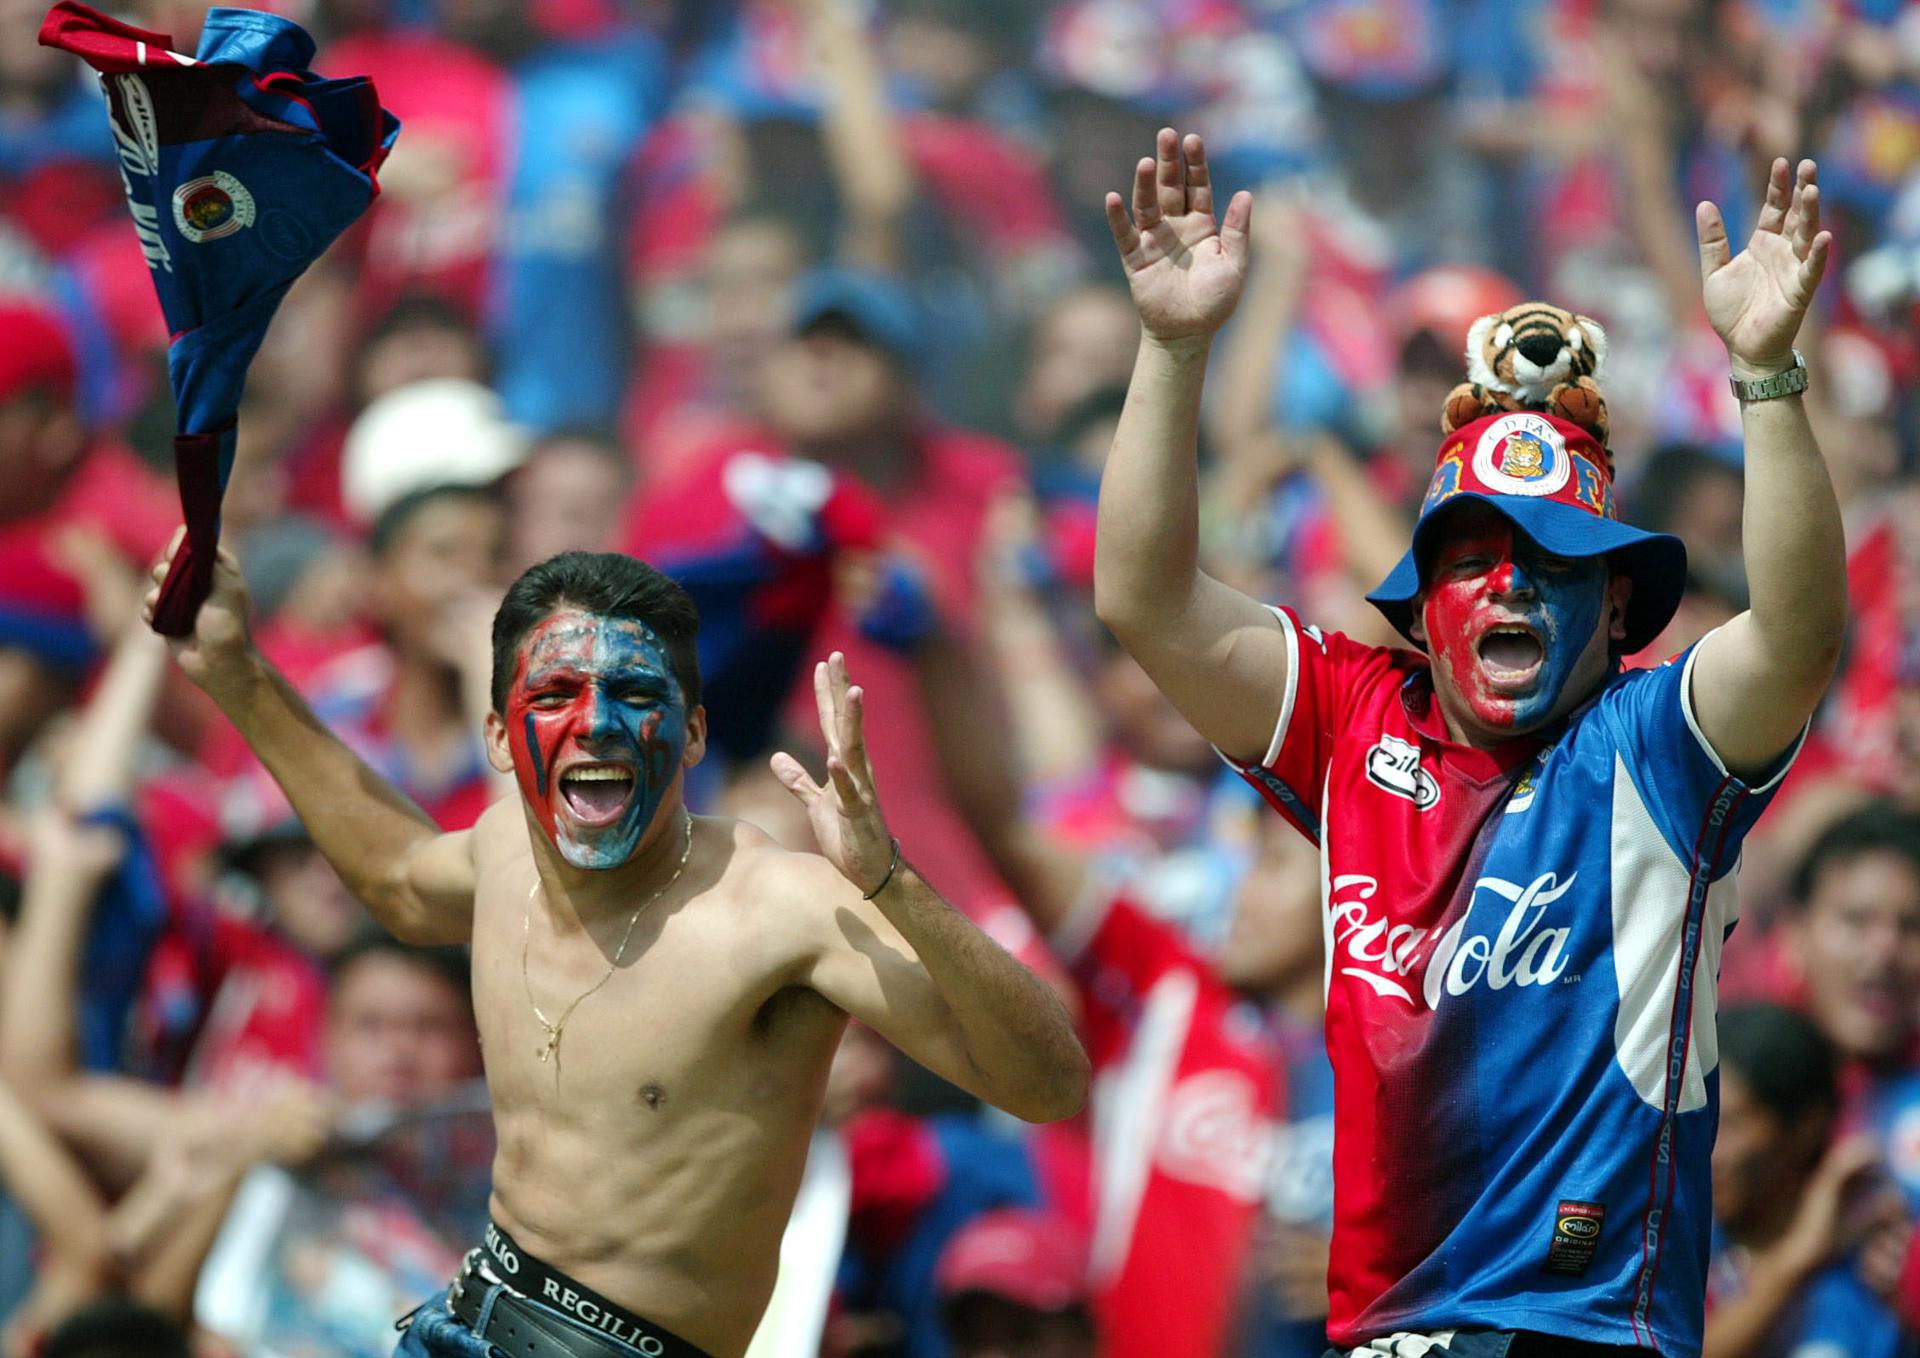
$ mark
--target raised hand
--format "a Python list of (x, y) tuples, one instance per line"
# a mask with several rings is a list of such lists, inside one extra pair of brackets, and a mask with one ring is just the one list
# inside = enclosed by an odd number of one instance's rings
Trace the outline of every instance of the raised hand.
[[(216, 696), (223, 684), (243, 676), (253, 656), (248, 624), (249, 598), (236, 558), (224, 546), (218, 550), (210, 594), (198, 611), (192, 632), (183, 638), (169, 638), (169, 648), (182, 671), (198, 686)], [(185, 537), (185, 528), (177, 530), (159, 561), (153, 566), (142, 607), (142, 620), (150, 624), (163, 582)]]
[(1705, 304), (1709, 320), (1726, 345), (1738, 376), (1756, 376), (1785, 369), (1791, 364), (1793, 342), (1823, 274), (1831, 249), (1831, 233), (1821, 230), (1815, 162), (1804, 159), (1792, 175), (1785, 159), (1776, 159), (1770, 171), (1765, 201), (1746, 249), (1734, 257), (1718, 206), (1704, 201), (1695, 208)]
[(795, 758), (783, 752), (774, 755), (770, 764), (775, 775), (804, 806), (822, 855), (865, 894), (883, 882), (893, 860), (893, 842), (878, 804), (872, 769), (864, 746), (862, 689), (850, 686), (844, 655), (837, 651), (815, 668), (814, 687), (822, 733), (827, 745), (827, 783), (817, 785)]
[(1205, 338), (1219, 329), (1233, 313), (1247, 274), (1251, 195), (1243, 191), (1231, 199), (1223, 220), (1216, 226), (1209, 171), (1201, 138), (1193, 133), (1182, 139), (1172, 128), (1158, 132), (1155, 158), (1141, 160), (1136, 167), (1130, 215), (1120, 193), (1108, 193), (1105, 203), (1108, 222), (1126, 270), (1133, 300), (1146, 332), (1157, 339)]

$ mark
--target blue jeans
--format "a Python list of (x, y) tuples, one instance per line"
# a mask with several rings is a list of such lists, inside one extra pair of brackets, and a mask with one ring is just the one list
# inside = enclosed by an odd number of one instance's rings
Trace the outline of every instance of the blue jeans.
[[(496, 1351), (447, 1309), (447, 1293), (443, 1290), (420, 1307), (414, 1314), (397, 1347), (395, 1358), (495, 1358)], [(484, 1319), (500, 1289), (494, 1288), (484, 1303), (482, 1315)]]

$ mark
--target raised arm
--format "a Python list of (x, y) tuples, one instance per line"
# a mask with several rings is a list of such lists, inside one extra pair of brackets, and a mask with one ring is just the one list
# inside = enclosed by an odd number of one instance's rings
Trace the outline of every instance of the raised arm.
[[(364, 901), (380, 923), (398, 938), (420, 944), (465, 943), (470, 937), (474, 879), (470, 831), (444, 835), (406, 796), (378, 775), (326, 729), (294, 689), (253, 646), (247, 624), (248, 600), (234, 557), (223, 551), (216, 563), (212, 593), (199, 612), (192, 635), (170, 644), (181, 670), (216, 702), (283, 790), (304, 826), (345, 885)], [(156, 568), (144, 608), (148, 621), (180, 535)]]
[(0, 1183), (32, 1223), (39, 1238), (39, 1270), (47, 1274), (59, 1273), (66, 1281), (99, 1286), (109, 1281), (111, 1254), (105, 1205), (81, 1168), (6, 1081), (0, 1079)]
[[(1746, 778), (1764, 773), (1788, 749), (1811, 716), (1837, 665), (1847, 617), (1846, 565), (1841, 517), (1831, 482), (1799, 395), (1741, 403), (1746, 468), (1743, 539), (1752, 606), (1701, 642), (1693, 670), (1691, 698), (1701, 733), (1730, 771)], [(1702, 202), (1696, 212), (1706, 313), (1727, 347), (1734, 378), (1755, 381), (1794, 366), (1793, 343), (1826, 265), (1832, 237), (1820, 229), (1815, 164), (1806, 159), (1792, 176), (1784, 158), (1772, 166), (1764, 205), (1746, 250), (1733, 257), (1718, 207)]]
[(1257, 760), (1271, 740), (1287, 675), (1286, 639), (1262, 604), (1208, 576), (1199, 567), (1197, 440), (1202, 386), (1211, 342), (1237, 303), (1247, 270), (1251, 196), (1237, 193), (1217, 227), (1202, 139), (1161, 130), (1154, 157), (1136, 166), (1131, 215), (1118, 193), (1106, 196), (1107, 216), (1143, 326), (1141, 345), (1101, 487), (1095, 573), (1095, 611), (1198, 731), (1231, 756)]
[(28, 831), (29, 852), (18, 926), (0, 972), (0, 1070), (37, 1117), (79, 1157), (102, 1184), (116, 1187), (130, 1182), (146, 1165), (155, 1137), (177, 1120), (180, 1098), (139, 1080), (82, 1072), (78, 1042), (82, 957), (101, 892), (122, 861), (127, 845), (119, 827), (82, 820), (81, 813), (122, 804), (129, 796), (135, 752), (142, 738), (157, 670), (166, 660), (155, 637), (123, 635), (97, 692), (84, 711), (55, 770), (56, 803), (40, 807)]
[(43, 808), (33, 823), (18, 934), (0, 981), (0, 1067), (30, 1096), (40, 1116), (65, 1122), (53, 1101), (66, 1095), (79, 1070), (76, 1029), (81, 987), (81, 956), (99, 894), (122, 860), (126, 848), (119, 828), (81, 822), (99, 811), (124, 808), (133, 792), (134, 772), (167, 663), (164, 643), (128, 615), (99, 685), (79, 717), (54, 772), (54, 806)]
[(1090, 1065), (1059, 1002), (1041, 981), (952, 907), (901, 858), (881, 813), (864, 744), (861, 689), (850, 687), (841, 654), (816, 667), (815, 686), (828, 753), (826, 785), (816, 784), (792, 756), (776, 754), (773, 771), (806, 808), (825, 861), (795, 854), (782, 872), (812, 927), (805, 980), (810, 987), (947, 1080), (1012, 1114), (1034, 1122), (1070, 1117), (1085, 1104)]
[(969, 649), (943, 627), (936, 627), (913, 653), (914, 672), (938, 764), (952, 802), (1021, 907), (1043, 934), (1051, 936), (1062, 927), (1087, 888), (1088, 867), (1081, 855), (1058, 841), (1028, 814), (1016, 774), (1008, 721)]
[(797, 6), (818, 61), (824, 100), (821, 131), (830, 166), (848, 212), (839, 254), (850, 263), (885, 273), (902, 268), (901, 224), (914, 192), (914, 172), (887, 98), (885, 76), (865, 25), (866, 11), (843, 0), (803, 0)]

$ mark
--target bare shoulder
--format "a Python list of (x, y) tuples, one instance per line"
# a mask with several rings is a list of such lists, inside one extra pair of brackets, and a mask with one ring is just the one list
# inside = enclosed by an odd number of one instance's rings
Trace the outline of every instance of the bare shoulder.
[(524, 809), (518, 795), (502, 798), (490, 804), (481, 814), (471, 829), (471, 848), (476, 868), (489, 872), (509, 862), (531, 859), (531, 848)]
[(820, 854), (789, 850), (760, 828), (748, 822), (715, 817), (707, 820), (730, 836), (730, 856), (723, 883), (730, 894), (755, 911), (776, 907), (789, 910), (812, 903), (818, 908), (847, 884), (838, 871)]
[(728, 857), (714, 888), (750, 929), (750, 938), (795, 963), (815, 955), (831, 930), (835, 907), (859, 896), (831, 863), (818, 854), (787, 849), (758, 827), (743, 821), (712, 817), (707, 822), (729, 836)]

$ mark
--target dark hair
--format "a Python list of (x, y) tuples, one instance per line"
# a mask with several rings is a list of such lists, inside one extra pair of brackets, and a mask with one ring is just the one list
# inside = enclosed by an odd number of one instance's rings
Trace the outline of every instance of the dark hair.
[(1698, 485), (1714, 480), (1731, 481), (1737, 488), (1745, 483), (1742, 468), (1694, 444), (1669, 444), (1656, 449), (1633, 485), (1628, 501), (1629, 517), (1637, 525), (1649, 531), (1669, 532), (1683, 502)]
[(642, 622), (661, 639), (689, 710), (701, 703), (701, 682), (696, 641), (700, 619), (693, 601), (679, 584), (644, 562), (625, 554), (567, 551), (530, 567), (510, 586), (495, 616), (492, 631), (492, 698), (495, 712), (504, 714), (519, 645), (532, 628), (558, 609), (572, 607), (605, 617)]
[(368, 929), (357, 936), (326, 962), (330, 983), (336, 988), (344, 975), (362, 961), (372, 957), (392, 958), (429, 973), (445, 984), (471, 1006), (471, 979), (469, 963), (465, 951), (458, 947), (429, 947), (405, 943), (378, 929)]
[(455, 483), (442, 483), (407, 492), (387, 506), (374, 521), (368, 536), (369, 549), (377, 557), (384, 557), (393, 547), (401, 534), (412, 520), (425, 509), (444, 500), (463, 500), (497, 506), (501, 503), (498, 494), (489, 487)]
[(947, 1298), (940, 1307), (941, 1320), (951, 1348), (966, 1349), (969, 1333), (983, 1303), (1009, 1308), (1042, 1318), (1042, 1323), (1068, 1330), (1089, 1352), (1093, 1352), (1099, 1336), (1099, 1328), (1089, 1304), (1077, 1300), (1057, 1309), (1039, 1311), (1023, 1303), (989, 1290), (967, 1290)]
[(587, 450), (597, 459), (617, 469), (624, 481), (630, 484), (635, 478), (635, 467), (625, 445), (615, 432), (594, 426), (583, 425), (563, 427), (544, 434), (529, 449), (524, 465), (556, 446), (575, 446)]
[(1431, 329), (1422, 328), (1407, 337), (1397, 353), (1396, 366), (1401, 375), (1434, 378), (1438, 380), (1455, 380), (1460, 372), (1460, 353)]
[(68, 1316), (49, 1333), (41, 1350), (43, 1358), (188, 1358), (189, 1351), (185, 1329), (167, 1314), (122, 1296), (93, 1302)]
[(361, 371), (370, 352), (388, 338), (411, 331), (439, 331), (457, 334), (473, 345), (482, 382), (489, 380), (493, 363), (486, 339), (467, 310), (442, 297), (425, 293), (411, 293), (397, 300), (364, 329), (354, 350), (350, 382), (355, 406), (364, 405), (368, 398), (361, 385)]
[(1792, 880), (1792, 896), (1801, 909), (1810, 902), (1822, 874), (1832, 866), (1876, 852), (1889, 853), (1903, 859), (1920, 875), (1920, 817), (1905, 811), (1889, 801), (1873, 801), (1833, 822), (1817, 837), (1796, 868)]
[(440, 330), (456, 332), (472, 337), (477, 346), (480, 342), (480, 333), (469, 313), (446, 298), (428, 293), (411, 293), (401, 297), (377, 316), (366, 329), (363, 344), (370, 347), (396, 334), (418, 329)]
[(1769, 1003), (1755, 1003), (1731, 1008), (1720, 1016), (1718, 1028), (1719, 1056), (1722, 1064), (1736, 1072), (1760, 1104), (1784, 1121), (1792, 1123), (1810, 1111), (1833, 1115), (1840, 1105), (1835, 1053), (1829, 1042), (1810, 1019), (1786, 1007)]

